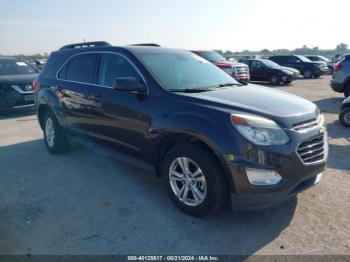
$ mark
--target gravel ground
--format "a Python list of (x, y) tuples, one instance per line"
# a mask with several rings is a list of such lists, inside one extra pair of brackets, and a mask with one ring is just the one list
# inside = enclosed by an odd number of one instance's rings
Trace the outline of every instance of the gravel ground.
[(193, 254), (237, 254), (241, 255), (262, 254), (345, 254), (350, 255), (350, 129), (343, 128), (337, 120), (339, 108), (343, 95), (334, 93), (329, 86), (329, 77), (315, 80), (298, 80), (288, 86), (278, 88), (304, 97), (316, 103), (325, 114), (330, 138), (330, 154), (328, 167), (320, 183), (280, 206), (267, 210), (257, 212), (237, 213), (228, 210), (203, 218), (195, 218), (187, 216), (174, 207), (168, 199), (159, 180), (155, 178), (152, 171), (131, 166), (112, 157), (101, 154), (89, 148), (79, 147), (64, 155), (52, 156), (45, 150), (41, 131), (34, 115), (9, 115), (0, 118), (0, 254)]

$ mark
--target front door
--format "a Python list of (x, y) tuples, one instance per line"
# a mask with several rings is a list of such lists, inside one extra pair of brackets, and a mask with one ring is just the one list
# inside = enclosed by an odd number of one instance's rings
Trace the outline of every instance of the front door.
[(139, 157), (143, 157), (145, 153), (146, 143), (146, 138), (151, 121), (148, 115), (148, 109), (150, 105), (150, 101), (149, 96), (134, 92), (117, 90), (113, 88), (115, 79), (121, 77), (135, 77), (140, 81), (144, 81), (141, 76), (130, 61), (125, 56), (115, 53), (106, 53), (101, 55), (98, 77), (98, 86), (92, 98), (90, 108), (92, 117), (93, 129), (93, 134), (100, 142), (113, 147), (123, 152)]

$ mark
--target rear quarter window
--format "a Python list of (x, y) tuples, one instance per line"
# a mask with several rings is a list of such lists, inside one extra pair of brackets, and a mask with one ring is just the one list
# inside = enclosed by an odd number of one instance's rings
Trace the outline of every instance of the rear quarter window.
[(59, 69), (66, 60), (64, 55), (56, 54), (51, 54), (47, 62), (42, 70), (40, 74), (40, 77), (49, 78), (56, 78), (56, 74)]

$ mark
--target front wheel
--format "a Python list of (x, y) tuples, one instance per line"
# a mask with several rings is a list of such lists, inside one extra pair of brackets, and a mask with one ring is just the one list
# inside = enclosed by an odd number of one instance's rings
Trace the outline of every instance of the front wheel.
[(273, 75), (271, 76), (269, 81), (271, 85), (278, 85), (280, 82), (280, 77), (275, 75)]
[(176, 206), (183, 211), (193, 216), (204, 216), (219, 209), (224, 205), (228, 195), (227, 188), (221, 169), (217, 162), (209, 151), (202, 147), (191, 143), (185, 143), (176, 146), (169, 151), (166, 155), (163, 162), (162, 173), (163, 179), (168, 192), (169, 197)]
[(334, 71), (334, 68), (332, 66), (328, 66), (329, 74), (332, 75)]
[(303, 74), (304, 78), (308, 79), (312, 78), (312, 71), (310, 70), (305, 70)]
[(346, 127), (350, 127), (350, 107), (346, 108), (345, 108), (340, 112), (339, 117), (339, 119), (342, 125)]
[(46, 147), (49, 152), (53, 154), (56, 154), (65, 152), (68, 148), (68, 141), (60, 125), (55, 116), (52, 112), (48, 111), (45, 115), (44, 122), (44, 139)]

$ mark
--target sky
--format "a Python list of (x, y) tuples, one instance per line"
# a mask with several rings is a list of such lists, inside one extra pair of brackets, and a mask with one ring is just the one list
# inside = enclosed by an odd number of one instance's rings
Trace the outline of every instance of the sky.
[(331, 1), (317, 0), (147, 0), (62, 0), (58, 1), (48, 0), (0, 0), (0, 54), (29, 54), (51, 52), (66, 44), (84, 41), (107, 41), (115, 45), (125, 45), (135, 43), (157, 43), (163, 46), (190, 49), (216, 49), (238, 51), (247, 50), (278, 49), (283, 48), (292, 49), (306, 45), (311, 48), (317, 46), (323, 49), (333, 49), (338, 44), (343, 42), (350, 45), (349, 25), (350, 0), (335, 0)]

